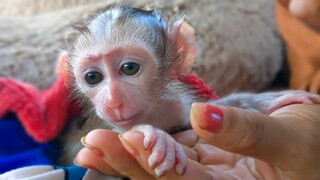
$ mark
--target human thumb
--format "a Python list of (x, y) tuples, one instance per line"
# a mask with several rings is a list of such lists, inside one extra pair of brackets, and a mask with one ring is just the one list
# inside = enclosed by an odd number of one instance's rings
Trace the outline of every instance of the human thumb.
[(277, 118), (237, 108), (225, 106), (219, 106), (202, 103), (193, 103), (190, 114), (192, 127), (200, 137), (208, 143), (228, 151), (258, 158), (262, 160), (266, 160), (271, 161), (285, 153), (281, 148), (285, 141), (286, 132), (284, 130), (285, 126), (283, 126)]

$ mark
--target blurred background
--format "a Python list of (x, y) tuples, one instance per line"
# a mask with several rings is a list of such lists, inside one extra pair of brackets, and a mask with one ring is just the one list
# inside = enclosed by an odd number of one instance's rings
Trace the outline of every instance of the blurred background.
[[(192, 71), (201, 77), (221, 96), (237, 91), (260, 91), (270, 87), (283, 67), (284, 61), (283, 44), (278, 32), (275, 19), (275, 2), (271, 0), (192, 0), (158, 0), (155, 5), (154, 0), (123, 1), (138, 8), (151, 9), (157, 7), (169, 15), (180, 13), (185, 14), (186, 19), (194, 28), (196, 32), (198, 49), (197, 59)], [(101, 0), (0, 0), (0, 77), (9, 77), (31, 83), (41, 90), (50, 87), (57, 78), (56, 65), (59, 54), (64, 48), (68, 37), (73, 31), (70, 25), (101, 11), (106, 5), (115, 1)]]

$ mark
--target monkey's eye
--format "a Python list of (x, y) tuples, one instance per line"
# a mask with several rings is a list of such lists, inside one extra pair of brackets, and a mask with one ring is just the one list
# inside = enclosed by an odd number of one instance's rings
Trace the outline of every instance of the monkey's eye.
[(95, 85), (102, 81), (103, 79), (103, 75), (99, 72), (95, 71), (92, 71), (85, 73), (85, 81), (90, 85)]
[(127, 62), (129, 63), (126, 63), (122, 65), (120, 70), (122, 74), (124, 74), (130, 76), (134, 75), (139, 71), (140, 67), (140, 65), (136, 63), (132, 62)]

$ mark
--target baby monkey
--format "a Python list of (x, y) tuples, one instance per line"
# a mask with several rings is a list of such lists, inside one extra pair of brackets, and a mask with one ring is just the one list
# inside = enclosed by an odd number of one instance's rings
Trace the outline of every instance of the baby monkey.
[[(155, 169), (155, 174), (160, 177), (167, 171), (173, 168), (182, 176), (187, 166), (187, 158), (180, 144), (176, 142), (168, 133), (190, 128), (189, 113), (192, 102), (209, 100), (202, 95), (200, 90), (185, 82), (196, 55), (196, 42), (193, 28), (180, 17), (166, 19), (158, 10), (146, 11), (121, 4), (113, 4), (108, 7), (106, 11), (89, 20), (85, 25), (78, 27), (79, 33), (71, 44), (67, 55), (62, 58), (68, 68), (69, 72), (66, 76), (73, 82), (74, 97), (81, 103), (83, 114), (79, 130), (73, 134), (67, 143), (68, 156), (72, 162), (76, 153), (81, 149), (80, 139), (93, 129), (102, 128), (110, 129), (120, 133), (129, 130), (141, 131), (144, 135), (144, 145), (145, 149), (152, 148), (152, 153), (148, 160), (149, 166)], [(292, 103), (307, 103), (320, 102), (319, 96), (297, 91), (259, 94), (235, 94), (212, 102), (217, 104), (228, 105), (244, 108), (268, 114), (280, 106)]]

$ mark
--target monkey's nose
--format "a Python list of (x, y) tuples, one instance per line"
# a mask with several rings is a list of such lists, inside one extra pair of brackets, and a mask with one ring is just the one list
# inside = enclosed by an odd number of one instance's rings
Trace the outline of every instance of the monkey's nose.
[(120, 101), (113, 99), (109, 99), (107, 103), (107, 107), (111, 109), (117, 109), (121, 107), (123, 103)]
[(120, 107), (123, 103), (122, 100), (122, 96), (121, 91), (118, 91), (120, 90), (116, 88), (116, 85), (112, 84), (108, 85), (110, 86), (108, 90), (107, 91), (107, 97), (106, 95), (107, 101), (106, 100), (107, 105), (106, 106), (111, 109), (116, 109)]

